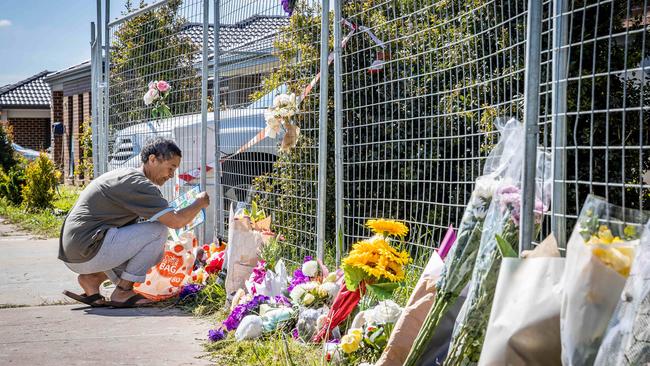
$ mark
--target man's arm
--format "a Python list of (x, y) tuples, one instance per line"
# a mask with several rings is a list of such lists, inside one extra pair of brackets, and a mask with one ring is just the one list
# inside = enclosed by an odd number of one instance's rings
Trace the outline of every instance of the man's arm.
[(191, 222), (201, 209), (208, 207), (210, 203), (208, 194), (206, 192), (202, 192), (197, 195), (196, 200), (189, 206), (177, 211), (170, 211), (158, 218), (158, 221), (170, 228), (174, 229), (178, 229), (182, 228)]

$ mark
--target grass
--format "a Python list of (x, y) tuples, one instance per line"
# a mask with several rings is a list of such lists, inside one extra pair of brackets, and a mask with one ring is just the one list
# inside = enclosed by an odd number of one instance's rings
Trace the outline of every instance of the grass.
[(53, 203), (53, 209), (48, 209), (35, 212), (28, 212), (24, 207), (11, 205), (6, 199), (0, 199), (0, 215), (11, 223), (28, 232), (39, 237), (52, 238), (57, 238), (60, 234), (60, 230), (63, 220), (76, 201), (80, 192), (79, 188), (74, 187), (60, 186), (58, 190), (59, 191)]
[(303, 343), (293, 340), (291, 336), (276, 332), (265, 338), (254, 340), (248, 340), (237, 342), (232, 336), (222, 341), (213, 343), (206, 343), (205, 348), (210, 354), (210, 359), (216, 365), (238, 365), (283, 366), (318, 366), (322, 364), (321, 358), (322, 356), (320, 345)]

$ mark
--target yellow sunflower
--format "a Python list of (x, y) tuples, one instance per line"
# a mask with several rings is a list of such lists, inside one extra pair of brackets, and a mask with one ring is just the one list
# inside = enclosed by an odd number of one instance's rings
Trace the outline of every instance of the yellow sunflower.
[(392, 236), (405, 237), (408, 233), (408, 227), (401, 222), (395, 220), (379, 219), (372, 219), (367, 221), (366, 226), (371, 229), (374, 233), (386, 236)]
[(404, 251), (400, 252), (390, 245), (388, 240), (378, 235), (367, 240), (360, 241), (354, 244), (352, 249), (347, 257), (343, 261), (344, 266), (353, 267), (363, 270), (366, 274), (379, 280), (383, 278), (393, 282), (402, 280), (404, 276), (403, 266), (409, 263), (411, 259), (408, 253)]

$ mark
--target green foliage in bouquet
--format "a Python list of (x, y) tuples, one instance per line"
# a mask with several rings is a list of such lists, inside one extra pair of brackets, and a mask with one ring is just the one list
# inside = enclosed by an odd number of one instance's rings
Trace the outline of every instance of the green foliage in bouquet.
[(243, 209), (243, 213), (250, 218), (253, 223), (260, 221), (266, 218), (266, 214), (265, 214), (264, 210), (259, 208), (256, 201), (252, 201), (250, 209), (246, 208)]

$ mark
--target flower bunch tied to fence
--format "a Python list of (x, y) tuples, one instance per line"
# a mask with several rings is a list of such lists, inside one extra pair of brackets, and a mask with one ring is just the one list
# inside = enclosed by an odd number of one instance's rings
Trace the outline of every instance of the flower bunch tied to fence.
[(151, 81), (148, 85), (148, 89), (143, 98), (145, 105), (150, 106), (152, 105), (151, 114), (152, 118), (157, 119), (167, 118), (173, 116), (170, 109), (166, 102), (170, 94), (171, 86), (167, 81), (163, 80)]
[(284, 129), (284, 134), (280, 148), (280, 151), (287, 152), (296, 146), (300, 133), (300, 128), (295, 124), (291, 122), (291, 118), (298, 112), (298, 105), (295, 93), (289, 94), (283, 93), (275, 97), (272, 106), (267, 109), (264, 113), (266, 124), (265, 134), (271, 138), (276, 138)]

